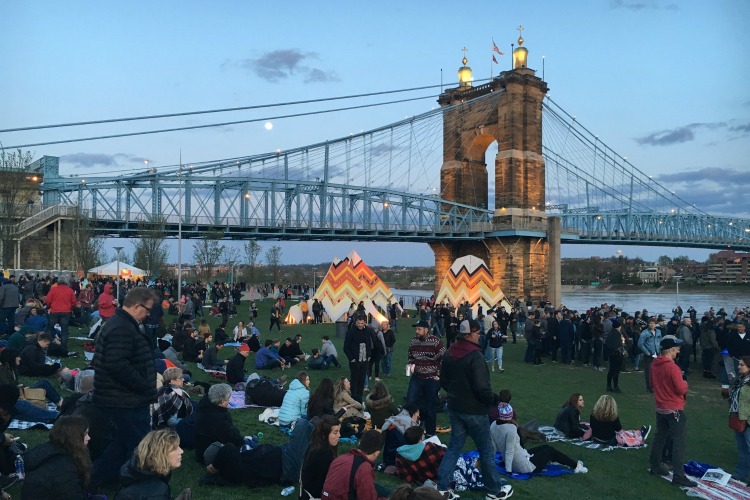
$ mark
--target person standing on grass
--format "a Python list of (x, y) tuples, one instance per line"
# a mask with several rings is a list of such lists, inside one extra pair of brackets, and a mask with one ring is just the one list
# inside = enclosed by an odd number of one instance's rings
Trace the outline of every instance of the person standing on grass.
[(363, 401), (365, 382), (373, 348), (374, 331), (366, 325), (366, 315), (363, 313), (355, 313), (351, 324), (347, 331), (344, 343), (344, 351), (349, 362), (351, 387), (352, 397), (359, 402)]
[(651, 318), (648, 324), (648, 328), (643, 331), (640, 336), (638, 342), (638, 347), (644, 355), (644, 370), (647, 392), (653, 392), (650, 374), (652, 363), (657, 357), (662, 336), (661, 330), (657, 328), (655, 319)]
[(141, 323), (156, 305), (156, 296), (153, 290), (143, 287), (132, 288), (125, 298), (122, 308), (118, 308), (113, 316), (105, 323), (97, 337), (92, 365), (96, 373), (92, 402), (112, 420), (117, 430), (112, 441), (94, 463), (91, 482), (93, 488), (116, 479), (120, 468), (132, 454), (141, 440), (151, 429), (150, 405), (156, 401), (156, 372), (150, 339), (141, 328)]
[(442, 362), (439, 373), (440, 386), (448, 393), (448, 411), (452, 430), (449, 444), (438, 470), (437, 488), (447, 500), (453, 500), (460, 497), (448, 487), (463, 449), (467, 436), (471, 438), (479, 453), (479, 459), (487, 500), (507, 499), (512, 495), (514, 489), (499, 477), (494, 462), (494, 447), (492, 443), (488, 418), (490, 407), (496, 404), (496, 397), (492, 390), (489, 372), (478, 343), (480, 327), (476, 321), (469, 321), (469, 333), (463, 333), (456, 342), (452, 344)]
[(682, 341), (671, 335), (662, 338), (660, 345), (660, 354), (653, 362), (651, 368), (651, 383), (654, 393), (656, 412), (656, 434), (650, 455), (650, 474), (667, 475), (670, 469), (661, 461), (664, 448), (668, 437), (672, 439), (672, 459), (673, 473), (672, 484), (678, 486), (693, 487), (697, 485), (684, 474), (684, 460), (687, 435), (686, 422), (687, 418), (684, 410), (688, 388), (688, 384), (683, 378), (681, 370), (675, 361), (680, 352)]
[(440, 368), (445, 353), (445, 349), (440, 339), (429, 333), (430, 328), (428, 321), (422, 320), (415, 325), (416, 335), (411, 341), (408, 351), (408, 364), (415, 366), (409, 382), (406, 400), (416, 404), (419, 408), (425, 427), (426, 432), (430, 437), (436, 433), (438, 394), (440, 387)]

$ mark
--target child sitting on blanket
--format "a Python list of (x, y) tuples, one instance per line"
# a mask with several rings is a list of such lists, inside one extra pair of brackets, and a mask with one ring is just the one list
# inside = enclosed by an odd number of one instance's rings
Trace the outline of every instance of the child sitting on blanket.
[(490, 433), (496, 450), (503, 455), (506, 473), (533, 473), (540, 472), (549, 462), (556, 462), (571, 469), (576, 473), (587, 473), (588, 469), (584, 465), (582, 461), (576, 461), (548, 445), (543, 445), (527, 450), (522, 445), (517, 429), (516, 422), (512, 419), (513, 409), (508, 403), (501, 403), (498, 407), (498, 418), (490, 427)]
[(593, 440), (597, 442), (609, 445), (632, 446), (639, 446), (643, 444), (651, 429), (650, 425), (643, 425), (640, 430), (624, 431), (618, 416), (617, 404), (614, 398), (609, 395), (602, 395), (598, 400), (593, 409), (590, 418), (590, 422)]
[(437, 477), (440, 464), (445, 453), (445, 447), (435, 443), (423, 441), (424, 429), (419, 426), (413, 426), (408, 428), (404, 434), (406, 444), (397, 448), (396, 465), (396, 475), (408, 482), (424, 483), (428, 479), (435, 481)]

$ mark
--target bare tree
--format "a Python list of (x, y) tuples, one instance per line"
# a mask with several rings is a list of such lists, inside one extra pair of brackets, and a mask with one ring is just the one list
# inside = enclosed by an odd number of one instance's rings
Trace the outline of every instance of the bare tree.
[(142, 222), (137, 225), (139, 238), (130, 240), (134, 247), (133, 254), (134, 265), (140, 268), (148, 271), (151, 276), (160, 276), (167, 262), (168, 254), (165, 241), (166, 237), (165, 222), (164, 218), (160, 217), (148, 222)]
[(104, 255), (103, 246), (104, 241), (101, 237), (97, 237), (90, 219), (82, 209), (78, 208), (72, 220), (64, 222), (65, 224), (61, 241), (63, 253), (69, 255), (71, 259), (71, 268), (80, 271), (84, 273), (88, 270), (102, 263), (101, 255)]
[(237, 281), (234, 272), (234, 266), (240, 262), (241, 258), (241, 253), (239, 249), (233, 246), (231, 247), (227, 247), (224, 252), (223, 260), (230, 269), (230, 274), (229, 279), (233, 282)]
[(12, 264), (14, 253), (14, 242), (17, 238), (18, 225), (27, 214), (28, 208), (38, 196), (40, 178), (27, 169), (32, 160), (32, 152), (25, 152), (19, 149), (11, 153), (4, 150), (0, 144), (0, 255), (3, 265), (8, 266)]
[(218, 239), (219, 235), (209, 235), (194, 242), (194, 251), (193, 255), (200, 278), (206, 281), (210, 279), (213, 269), (221, 260), (226, 248), (226, 245), (220, 243)]
[(244, 247), (246, 256), (246, 260), (249, 266), (249, 282), (251, 283), (255, 282), (255, 275), (256, 269), (260, 256), (262, 249), (261, 245), (255, 240), (250, 240), (245, 243)]
[(279, 267), (281, 263), (282, 251), (281, 247), (274, 245), (266, 251), (265, 255), (265, 259), (272, 273), (272, 279), (274, 283), (278, 284), (279, 274)]

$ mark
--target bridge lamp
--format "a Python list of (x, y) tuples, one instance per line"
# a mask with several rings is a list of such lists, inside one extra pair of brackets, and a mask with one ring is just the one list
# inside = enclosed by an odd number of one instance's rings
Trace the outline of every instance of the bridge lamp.
[(750, 228), (746, 228), (744, 231), (748, 233), (750, 233)]
[(390, 205), (388, 201), (385, 201), (383, 204), (384, 208), (388, 208)]
[(244, 196), (245, 199), (250, 199), (251, 196), (250, 193), (245, 193)]
[[(602, 220), (602, 216), (598, 215), (600, 216), (597, 216), (597, 220)], [(661, 221), (660, 222), (661, 224)]]

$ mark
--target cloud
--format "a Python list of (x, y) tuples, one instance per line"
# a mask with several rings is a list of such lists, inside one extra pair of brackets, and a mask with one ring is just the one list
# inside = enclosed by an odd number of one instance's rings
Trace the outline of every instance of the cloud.
[(336, 73), (322, 68), (310, 65), (311, 61), (319, 60), (319, 55), (315, 52), (304, 52), (297, 49), (280, 49), (264, 53), (258, 59), (246, 59), (237, 63), (230, 61), (225, 62), (222, 66), (226, 67), (236, 64), (243, 69), (253, 73), (260, 78), (273, 83), (297, 77), (301, 78), (304, 83), (336, 82), (340, 80)]
[[(695, 131), (702, 129), (714, 130), (717, 129), (727, 128), (727, 123), (723, 122), (718, 122), (714, 123), (693, 123), (672, 129), (655, 132), (639, 138), (634, 139), (639, 144), (653, 146), (665, 146), (687, 142), (695, 141)], [(742, 126), (737, 127), (731, 127), (730, 130), (737, 131), (743, 131)]]
[(124, 153), (107, 154), (101, 153), (80, 153), (62, 155), (59, 162), (69, 164), (74, 168), (80, 168), (84, 169), (98, 167), (118, 167), (125, 166), (132, 169), (133, 165), (127, 165), (125, 164), (143, 165), (147, 158)]
[(706, 167), (700, 169), (659, 175), (654, 179), (671, 190), (676, 191), (678, 195), (689, 203), (694, 204), (700, 209), (711, 214), (746, 217), (750, 214), (750, 198), (746, 195), (750, 185), (750, 169), (741, 169), (717, 167)]
[(749, 123), (747, 124), (746, 124), (735, 126), (730, 127), (729, 130), (732, 131), (747, 133), (750, 133), (750, 123)]
[(611, 0), (611, 9), (622, 9), (634, 11), (653, 10), (661, 10), (659, 9), (674, 11), (679, 10), (679, 5), (675, 3), (666, 3), (656, 0), (628, 1), (630, 0)]

